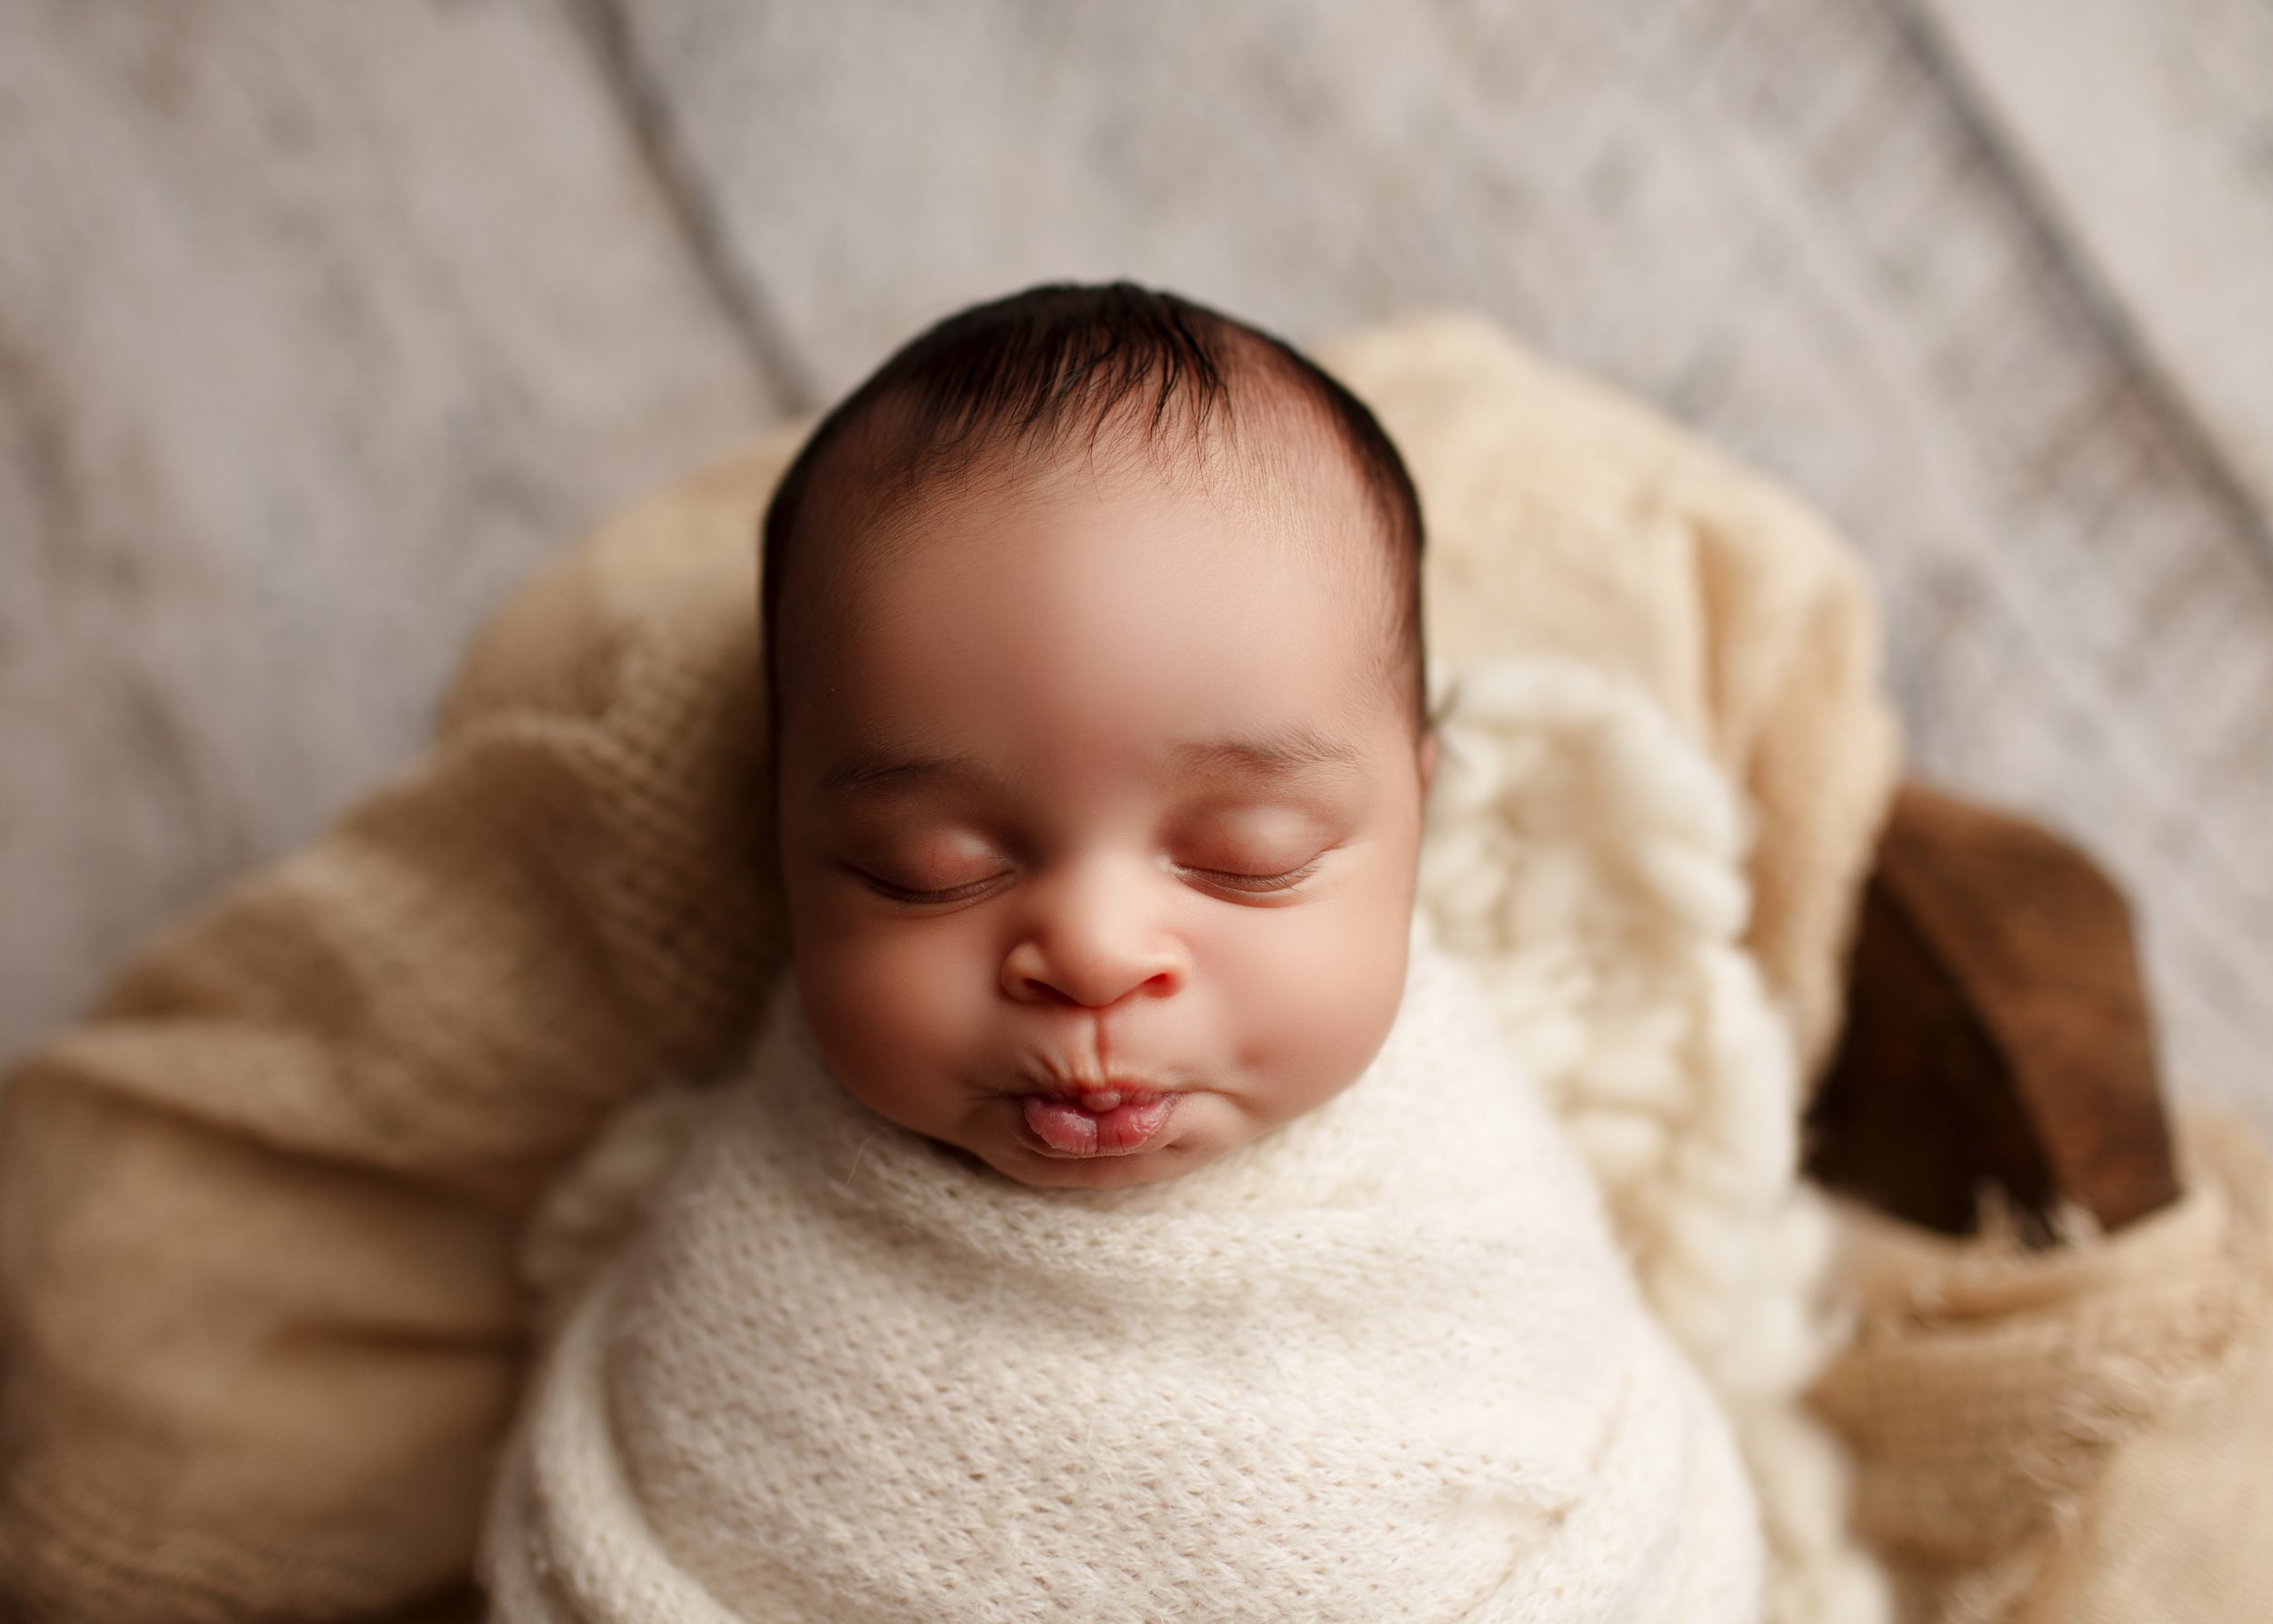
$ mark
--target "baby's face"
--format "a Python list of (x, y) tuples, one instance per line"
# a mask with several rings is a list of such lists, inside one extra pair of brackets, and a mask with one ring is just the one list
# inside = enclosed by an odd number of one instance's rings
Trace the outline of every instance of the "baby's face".
[(906, 514), (922, 544), (856, 588), (801, 586), (794, 611), (805, 659), (785, 688), (779, 761), (781, 852), (803, 1007), (816, 1044), (838, 1082), (878, 1115), (1034, 1185), (1100, 1187), (1177, 1177), (1321, 1104), (1355, 1081), (1383, 1043), (1403, 989), (1430, 742), (1418, 749), (1400, 691), (1383, 676), (1386, 586), (1362, 562), (1381, 546), (1351, 481), (1229, 497), (1147, 465), (1104, 471), (1076, 464), (1026, 481), (987, 480)]

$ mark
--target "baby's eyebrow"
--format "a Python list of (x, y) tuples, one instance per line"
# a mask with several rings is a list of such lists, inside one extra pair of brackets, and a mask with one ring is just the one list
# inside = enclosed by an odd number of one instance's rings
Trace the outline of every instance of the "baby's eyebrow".
[[(1169, 757), (1185, 774), (1219, 778), (1245, 777), (1278, 782), (1323, 777), (1343, 778), (1360, 776), (1363, 752), (1357, 745), (1303, 725), (1246, 737), (1178, 741), (1170, 747)], [(999, 775), (980, 761), (962, 757), (902, 754), (875, 747), (853, 751), (822, 776), (814, 788), (816, 799), (837, 799), (904, 791), (938, 782), (1000, 787)]]
[(960, 757), (898, 755), (870, 748), (858, 750), (845, 757), (820, 777), (814, 789), (816, 799), (835, 799), (888, 793), (937, 781), (990, 782), (994, 776), (975, 761)]
[(1247, 776), (1277, 780), (1317, 777), (1354, 777), (1360, 769), (1363, 753), (1354, 743), (1332, 737), (1309, 727), (1297, 726), (1253, 737), (1179, 742), (1171, 753), (1184, 769), (1216, 776)]

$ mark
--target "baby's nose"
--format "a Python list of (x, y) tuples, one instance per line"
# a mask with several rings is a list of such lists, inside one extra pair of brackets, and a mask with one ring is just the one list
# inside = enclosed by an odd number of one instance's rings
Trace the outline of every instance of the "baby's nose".
[(1041, 897), (1002, 965), (1001, 980), (1007, 994), (1026, 1002), (1065, 1002), (1094, 1008), (1106, 1007), (1132, 996), (1166, 997), (1180, 989), (1190, 975), (1189, 960), (1182, 943), (1137, 901), (1116, 892), (1098, 877), (1070, 877)]
[(1012, 996), (1032, 1002), (1061, 1002), (1096, 1008), (1108, 1007), (1131, 996), (1167, 996), (1182, 985), (1182, 977), (1172, 966), (1135, 965), (1095, 959), (1070, 959), (1063, 955), (1043, 955), (1026, 942), (1005, 961), (1003, 982)]

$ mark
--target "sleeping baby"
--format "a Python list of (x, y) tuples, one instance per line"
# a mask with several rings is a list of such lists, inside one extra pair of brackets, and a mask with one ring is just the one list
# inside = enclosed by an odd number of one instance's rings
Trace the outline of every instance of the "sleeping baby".
[(1440, 750), (1424, 696), (1417, 500), (1398, 455), (1362, 404), (1287, 346), (1186, 301), (1121, 286), (1041, 288), (956, 316), (914, 341), (824, 419), (780, 486), (764, 527), (763, 606), (776, 837), (793, 962), (744, 1061), (709, 1086), (636, 1106), (548, 1207), (557, 1230), (647, 1153), (632, 1221), (560, 1297), (546, 1354), (505, 1455), (482, 1558), (495, 1617), (517, 1621), (1297, 1620), (1757, 1620), (1763, 1604), (1760, 1516), (1722, 1408), (1645, 1304), (1586, 1164), (1504, 1042), (1481, 988), (1415, 909), (1426, 802)]

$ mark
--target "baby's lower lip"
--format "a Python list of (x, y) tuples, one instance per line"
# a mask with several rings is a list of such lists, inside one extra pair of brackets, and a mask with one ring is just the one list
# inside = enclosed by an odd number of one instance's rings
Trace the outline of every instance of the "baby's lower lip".
[(1175, 1094), (1134, 1095), (1105, 1091), (1080, 1099), (1038, 1093), (1024, 1097), (1024, 1119), (1036, 1136), (1055, 1153), (1071, 1158), (1127, 1154), (1143, 1149), (1159, 1136), (1178, 1099)]

